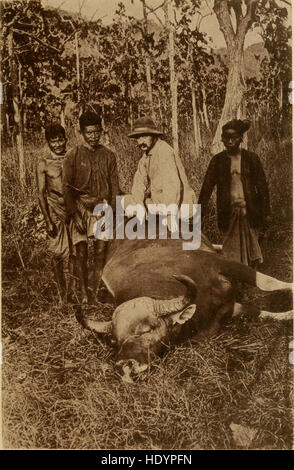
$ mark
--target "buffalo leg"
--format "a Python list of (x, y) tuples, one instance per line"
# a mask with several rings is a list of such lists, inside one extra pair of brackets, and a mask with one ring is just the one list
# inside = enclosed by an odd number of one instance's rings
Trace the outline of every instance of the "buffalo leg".
[(198, 332), (195, 336), (196, 341), (201, 340), (205, 338), (209, 338), (217, 334), (221, 328), (224, 323), (230, 319), (234, 310), (234, 302), (233, 300), (219, 307), (209, 325), (204, 329)]

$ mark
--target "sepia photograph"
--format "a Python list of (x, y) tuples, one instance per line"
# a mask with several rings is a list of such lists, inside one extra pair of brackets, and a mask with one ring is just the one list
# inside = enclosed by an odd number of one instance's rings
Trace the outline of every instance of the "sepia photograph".
[(103, 450), (100, 465), (126, 465), (191, 464), (196, 450), (293, 450), (293, 184), (292, 107), (294, 100), (292, 73), (292, 2), (288, 0), (1, 0), (0, 83), (1, 125), (1, 250), (2, 450)]

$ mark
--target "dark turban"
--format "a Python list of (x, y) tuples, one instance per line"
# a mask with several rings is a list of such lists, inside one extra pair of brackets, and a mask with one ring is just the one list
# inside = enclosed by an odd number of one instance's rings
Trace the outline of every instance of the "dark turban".
[(250, 127), (250, 122), (246, 120), (242, 121), (242, 120), (233, 119), (235, 120), (230, 121), (223, 126), (222, 129), (222, 133), (223, 133), (227, 130), (232, 129), (230, 130), (235, 130), (238, 134), (243, 135)]

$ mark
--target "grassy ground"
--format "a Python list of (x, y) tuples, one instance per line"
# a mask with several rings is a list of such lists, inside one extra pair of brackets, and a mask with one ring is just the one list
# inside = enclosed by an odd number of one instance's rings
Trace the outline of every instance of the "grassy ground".
[[(15, 156), (7, 150), (3, 164), (3, 192), (2, 196), (3, 230), (3, 298), (2, 313), (3, 369), (3, 443), (5, 448), (94, 449), (286, 449), (292, 448), (293, 434), (291, 387), (293, 367), (289, 363), (289, 344), (292, 338), (292, 326), (285, 322), (259, 321), (251, 316), (234, 319), (216, 338), (197, 344), (192, 340), (170, 348), (166, 355), (155, 362), (153, 367), (134, 384), (123, 383), (114, 368), (114, 356), (107, 339), (101, 340), (92, 333), (82, 330), (75, 320), (73, 307), (58, 305), (45, 243), (41, 238), (37, 243), (18, 231), (24, 212), (36, 198), (33, 168), (40, 150), (34, 148), (27, 151), (28, 178), (26, 188), (20, 190), (15, 173)], [(275, 217), (263, 245), (265, 256), (264, 271), (284, 280), (291, 280), (292, 270), (291, 187), (291, 146), (287, 143), (264, 142), (259, 151), (268, 176)], [(117, 154), (122, 189), (128, 190), (138, 160), (135, 148), (121, 135), (115, 134), (112, 142)], [(189, 135), (182, 136), (182, 156), (192, 184), (198, 194), (209, 157), (204, 150), (196, 163)], [(114, 308), (110, 303), (87, 307), (90, 313), (99, 318), (109, 319)], [(212, 210), (207, 225), (207, 230), (215, 241), (217, 237)], [(254, 301), (261, 303), (267, 300), (252, 290), (249, 294)], [(279, 308), (283, 300), (280, 295), (271, 299), (272, 307)]]

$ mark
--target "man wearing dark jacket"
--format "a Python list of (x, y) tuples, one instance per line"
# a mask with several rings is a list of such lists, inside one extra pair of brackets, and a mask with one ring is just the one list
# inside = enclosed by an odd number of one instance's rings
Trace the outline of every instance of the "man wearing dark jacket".
[(224, 125), (222, 131), (222, 139), (226, 150), (214, 156), (209, 164), (201, 190), (198, 203), (201, 204), (202, 216), (206, 213), (208, 203), (215, 185), (217, 189), (217, 212), (219, 229), (224, 233), (223, 254), (232, 259), (256, 267), (263, 259), (258, 240), (260, 235), (265, 229), (266, 224), (270, 223), (270, 207), (268, 187), (261, 163), (257, 155), (244, 149), (240, 149), (243, 135), (249, 128), (251, 124), (247, 121), (233, 120)]
[[(119, 193), (119, 185), (115, 154), (99, 143), (102, 131), (101, 122), (101, 117), (94, 112), (86, 111), (79, 118), (81, 133), (83, 137), (83, 144), (72, 149), (65, 157), (63, 172), (63, 192), (66, 212), (70, 221), (70, 228), (72, 243), (76, 250), (77, 268), (81, 291), (82, 303), (88, 303), (88, 297), (87, 242), (90, 238), (94, 239), (94, 229), (97, 218), (92, 214), (95, 206), (102, 203), (108, 203), (115, 212), (116, 197)], [(94, 268), (95, 292), (98, 290), (108, 241), (100, 240), (94, 240)]]

